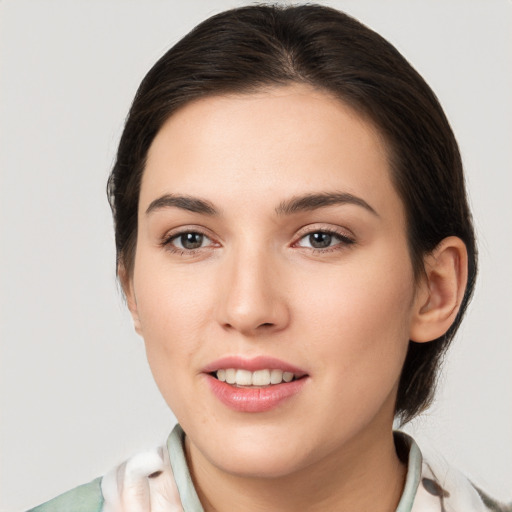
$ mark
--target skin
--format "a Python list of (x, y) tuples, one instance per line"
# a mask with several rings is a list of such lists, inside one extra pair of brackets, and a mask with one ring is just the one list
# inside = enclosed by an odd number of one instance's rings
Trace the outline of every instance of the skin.
[[(386, 146), (376, 129), (347, 106), (323, 92), (298, 84), (246, 95), (209, 97), (186, 105), (165, 123), (150, 147), (140, 193), (138, 235), (133, 275), (120, 272), (136, 329), (145, 339), (148, 359), (159, 388), (187, 434), (186, 451), (192, 476), (205, 510), (395, 510), (403, 488), (406, 469), (395, 453), (392, 426), (397, 385), (409, 340), (428, 341), (443, 333), (454, 319), (465, 283), (463, 243), (453, 237), (446, 239), (426, 262), (425, 278), (415, 282), (407, 244), (404, 207), (391, 182)], [(302, 369), (309, 376), (300, 392), (270, 411), (255, 413), (233, 411), (220, 402), (209, 389), (202, 369), (214, 360), (231, 355), (275, 357)], [(370, 208), (352, 202), (287, 213), (277, 211), (282, 204), (305, 194), (346, 193), (364, 201)], [(218, 210), (216, 215), (193, 212), (177, 206), (157, 206), (147, 211), (152, 203), (167, 194), (199, 198)], [(184, 248), (180, 234), (193, 232), (203, 233), (202, 246), (194, 250)], [(328, 248), (313, 248), (309, 234), (334, 231)]]

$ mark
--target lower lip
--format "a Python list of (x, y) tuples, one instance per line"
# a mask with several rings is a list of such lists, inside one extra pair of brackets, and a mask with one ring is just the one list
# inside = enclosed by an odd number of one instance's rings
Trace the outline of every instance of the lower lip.
[(288, 383), (277, 384), (266, 387), (236, 387), (221, 381), (207, 374), (207, 381), (213, 393), (223, 404), (232, 409), (239, 412), (263, 412), (268, 411), (276, 407), (295, 395), (302, 389), (307, 379), (307, 376)]

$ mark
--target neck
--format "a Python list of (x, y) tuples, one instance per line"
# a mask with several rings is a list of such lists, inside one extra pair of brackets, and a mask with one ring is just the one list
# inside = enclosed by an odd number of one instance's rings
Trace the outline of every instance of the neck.
[(201, 456), (187, 438), (186, 443), (186, 451), (192, 477), (200, 499), (206, 512), (224, 512), (232, 510), (243, 510), (249, 512), (276, 510), (287, 512), (302, 510), (311, 512), (369, 510), (377, 512), (392, 512), (396, 510), (405, 482), (406, 468), (396, 454), (391, 428), (385, 433), (376, 437), (374, 432), (366, 432), (350, 445), (330, 454), (325, 458), (285, 476), (274, 478), (251, 477), (229, 474), (214, 466)]

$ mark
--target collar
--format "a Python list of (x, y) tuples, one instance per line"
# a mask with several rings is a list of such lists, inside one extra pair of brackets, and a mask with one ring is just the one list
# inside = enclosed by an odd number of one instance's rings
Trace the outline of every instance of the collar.
[[(182, 504), (184, 512), (204, 512), (193, 483), (185, 457), (184, 446), (185, 433), (178, 423), (169, 436), (167, 442), (167, 446), (170, 462)], [(398, 505), (396, 512), (411, 512), (413, 503), (417, 492), (421, 477), (423, 459), (420, 449), (414, 440), (404, 432), (394, 432), (395, 444), (402, 454), (407, 460), (407, 472), (404, 490)]]

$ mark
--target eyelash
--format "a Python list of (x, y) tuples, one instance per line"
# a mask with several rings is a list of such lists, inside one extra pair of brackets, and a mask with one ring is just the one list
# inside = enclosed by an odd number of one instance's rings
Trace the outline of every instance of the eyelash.
[(292, 246), (297, 246), (300, 241), (315, 234), (329, 235), (338, 239), (338, 243), (325, 248), (305, 247), (301, 247), (315, 253), (327, 253), (342, 250), (356, 243), (356, 241), (345, 233), (333, 229), (318, 228), (314, 229), (311, 229), (306, 232), (301, 233), (297, 241)]
[(194, 256), (200, 251), (206, 249), (211, 247), (209, 246), (205, 247), (201, 247), (194, 249), (184, 249), (177, 247), (173, 245), (173, 241), (176, 240), (185, 235), (191, 234), (200, 235), (211, 241), (212, 241), (210, 237), (204, 232), (196, 228), (194, 229), (188, 229), (173, 233), (169, 235), (164, 237), (160, 245), (165, 248), (173, 254), (177, 254), (181, 256)]
[[(296, 242), (292, 243), (292, 247), (297, 247), (308, 250), (314, 253), (327, 253), (341, 250), (356, 243), (356, 241), (345, 233), (340, 232), (334, 229), (316, 228), (300, 234)], [(216, 245), (207, 234), (198, 229), (189, 229), (173, 233), (163, 238), (160, 245), (168, 250), (172, 253), (182, 256), (193, 256), (202, 250), (211, 248)], [(205, 247), (201, 247), (194, 249), (184, 249), (174, 246), (172, 242), (187, 234), (201, 235), (213, 243)], [(306, 247), (298, 245), (301, 240), (315, 234), (320, 234), (329, 235), (337, 238), (339, 242), (333, 245), (324, 248)]]

